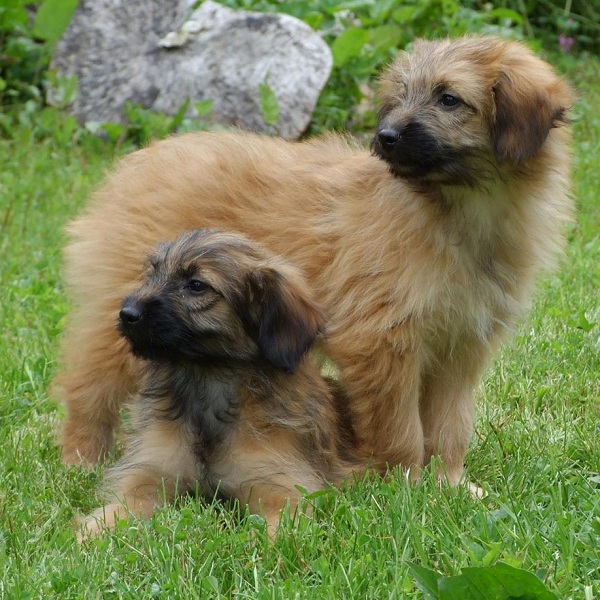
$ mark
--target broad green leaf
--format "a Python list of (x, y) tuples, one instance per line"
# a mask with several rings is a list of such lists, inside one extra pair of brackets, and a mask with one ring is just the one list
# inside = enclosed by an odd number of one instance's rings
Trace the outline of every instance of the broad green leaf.
[(118, 141), (125, 133), (125, 127), (118, 123), (108, 122), (101, 125), (100, 129), (104, 130), (107, 134), (109, 138), (112, 142)]
[(582, 330), (586, 333), (590, 331), (595, 327), (596, 323), (592, 321), (589, 321), (582, 310), (577, 317), (577, 328)]
[(391, 48), (398, 48), (401, 42), (403, 34), (402, 29), (393, 25), (384, 25), (370, 29), (369, 43), (378, 54), (386, 52)]
[(215, 592), (219, 593), (220, 590), (219, 581), (214, 575), (208, 575), (202, 579), (201, 586), (202, 591), (211, 594)]
[(279, 119), (279, 105), (276, 94), (267, 82), (267, 77), (264, 82), (259, 84), (259, 99), (264, 120), (266, 125), (275, 125)]
[(418, 7), (407, 5), (408, 6), (403, 6), (393, 11), (392, 16), (394, 20), (398, 23), (402, 24), (410, 22), (420, 13)]
[(407, 562), (407, 566), (415, 579), (417, 586), (423, 593), (426, 600), (439, 600), (438, 583), (443, 577), (441, 574), (411, 562)]
[(214, 103), (212, 99), (207, 99), (194, 104), (194, 107), (197, 113), (197, 116), (204, 116), (210, 114), (213, 109), (213, 105)]
[(177, 112), (173, 117), (168, 126), (169, 131), (174, 131), (180, 126), (183, 121), (185, 117), (186, 112), (190, 103), (190, 99), (188, 98), (182, 103)]
[(353, 11), (358, 11), (362, 9), (370, 8), (373, 4), (373, 0), (347, 0), (340, 2), (336, 3), (336, 11), (342, 11), (346, 10)]
[[(500, 562), (493, 567), (471, 568), (464, 568), (462, 575), (468, 579), (472, 586), (476, 586), (483, 591), (482, 600), (487, 600), (491, 598), (505, 600), (521, 599), (526, 600), (558, 600), (556, 595), (549, 591), (543, 583), (534, 574), (522, 569), (516, 568)], [(490, 595), (490, 590), (494, 590), (494, 595)]]
[(322, 12), (318, 12), (314, 11), (315, 12), (308, 12), (302, 16), (302, 20), (314, 30), (316, 31), (322, 26), (325, 16)]
[(532, 573), (503, 563), (499, 563), (492, 567), (480, 567), (464, 568), (461, 575), (447, 577), (413, 563), (408, 563), (409, 569), (415, 578), (417, 585), (423, 592), (427, 600), (558, 600), (556, 595), (549, 591), (543, 583)]
[(523, 25), (523, 19), (522, 15), (515, 11), (510, 9), (504, 8), (497, 8), (491, 11), (490, 15), (496, 18), (509, 20), (519, 25)]
[(356, 27), (351, 27), (342, 33), (333, 43), (331, 48), (333, 56), (334, 66), (339, 67), (346, 65), (351, 59), (359, 56), (364, 46), (369, 41), (369, 30)]
[(16, 25), (26, 25), (28, 20), (25, 4), (22, 0), (4, 0), (0, 9), (0, 31), (11, 31)]
[(34, 35), (52, 44), (59, 40), (67, 28), (71, 20), (72, 15), (78, 4), (78, 0), (45, 0), (39, 8), (36, 15), (33, 30)]

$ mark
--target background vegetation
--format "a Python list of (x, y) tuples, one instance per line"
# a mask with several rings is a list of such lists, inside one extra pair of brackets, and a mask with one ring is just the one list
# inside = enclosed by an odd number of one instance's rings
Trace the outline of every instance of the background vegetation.
[(60, 273), (63, 228), (116, 157), (152, 137), (161, 137), (174, 129), (204, 126), (132, 107), (122, 129), (106, 126), (106, 140), (94, 136), (56, 106), (46, 106), (44, 90), (50, 80), (63, 91), (63, 105), (76, 91), (75, 81), (58, 81), (48, 67), (52, 46), (65, 27), (75, 3), (51, 0), (32, 6), (21, 0), (4, 0), (0, 14), (0, 315), (0, 598), (164, 597), (325, 598), (433, 598), (419, 589), (419, 566), (450, 576), (469, 568), (506, 564), (533, 572), (557, 598), (600, 599), (600, 368), (599, 351), (600, 217), (597, 174), (600, 170), (600, 63), (596, 57), (599, 21), (594, 3), (523, 0), (489, 4), (449, 0), (377, 1), (227, 1), (228, 5), (261, 10), (286, 10), (322, 32), (334, 52), (335, 68), (314, 115), (310, 135), (329, 129), (349, 129), (366, 135), (374, 123), (369, 87), (376, 72), (416, 36), (436, 37), (480, 30), (525, 39), (566, 74), (580, 94), (574, 110), (575, 146), (575, 195), (579, 210), (560, 273), (544, 278), (529, 319), (519, 327), (514, 343), (504, 348), (482, 385), (476, 431), (467, 460), (468, 476), (488, 490), (486, 499), (476, 502), (465, 489), (441, 489), (428, 477), (410, 487), (396, 471), (386, 479), (370, 478), (347, 490), (326, 492), (314, 499), (318, 506), (315, 516), (294, 526), (286, 518), (278, 541), (269, 544), (260, 519), (194, 499), (182, 499), (177, 506), (162, 510), (150, 523), (122, 522), (119, 531), (79, 548), (70, 529), (72, 516), (97, 506), (95, 494), (103, 469), (91, 472), (63, 466), (53, 438), (62, 409), (47, 395), (47, 384), (55, 368), (57, 340), (68, 313)]

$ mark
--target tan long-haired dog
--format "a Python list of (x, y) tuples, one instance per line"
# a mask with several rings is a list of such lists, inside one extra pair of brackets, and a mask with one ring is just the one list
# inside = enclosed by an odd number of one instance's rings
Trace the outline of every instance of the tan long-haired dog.
[(271, 536), (275, 533), (281, 509), (289, 502), (293, 512), (300, 496), (297, 486), (311, 492), (340, 482), (352, 472), (353, 435), (343, 398), (321, 377), (318, 365), (306, 355), (323, 326), (323, 316), (302, 278), (293, 268), (240, 235), (211, 230), (197, 230), (180, 235), (175, 241), (161, 246), (150, 256), (143, 286), (124, 300), (119, 313), (119, 330), (135, 355), (145, 360), (141, 389), (134, 403), (134, 432), (119, 464), (109, 472), (109, 503), (81, 522), (83, 533), (91, 534), (132, 512), (148, 518), (158, 506), (182, 492), (197, 490), (210, 497), (236, 498), (266, 519)]
[(452, 41), (416, 41), (411, 52), (401, 54), (380, 79), (381, 114), (372, 153), (354, 148), (338, 136), (294, 144), (244, 133), (202, 133), (170, 138), (126, 157), (96, 193), (84, 214), (73, 222), (69, 230), (73, 238), (66, 251), (66, 280), (75, 305), (63, 347), (63, 370), (58, 377), (59, 391), (68, 408), (63, 434), (64, 460), (94, 462), (110, 447), (122, 400), (138, 386), (140, 364), (114, 328), (114, 316), (123, 297), (138, 285), (146, 254), (157, 241), (174, 237), (180, 230), (207, 226), (242, 232), (293, 262), (303, 272), (328, 314), (327, 352), (340, 368), (340, 380), (350, 398), (352, 419), (360, 442), (379, 468), (400, 464), (416, 473), (435, 455), (441, 455), (450, 483), (459, 482), (473, 423), (473, 392), (492, 353), (526, 307), (539, 269), (551, 266), (573, 206), (569, 198), (570, 134), (566, 119), (574, 94), (549, 66), (521, 44), (492, 37), (467, 37)]

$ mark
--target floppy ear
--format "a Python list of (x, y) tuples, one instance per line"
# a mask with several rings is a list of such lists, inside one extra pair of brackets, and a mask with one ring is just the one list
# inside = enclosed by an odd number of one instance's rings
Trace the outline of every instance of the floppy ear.
[(246, 282), (245, 297), (238, 300), (236, 309), (247, 330), (257, 343), (265, 359), (276, 367), (288, 372), (294, 372), (303, 356), (313, 344), (324, 325), (324, 317), (320, 309), (312, 300), (301, 286), (300, 282), (287, 278), (279, 271), (271, 268), (263, 268), (249, 273)]
[(546, 72), (541, 77), (536, 66), (545, 71), (547, 66), (536, 59), (529, 64), (516, 64), (511, 68), (504, 67), (499, 80), (494, 89), (495, 99), (495, 118), (492, 128), (492, 140), (498, 161), (520, 164), (535, 156), (544, 144), (551, 129), (566, 121), (565, 116), (570, 95), (569, 88), (554, 74), (550, 82)]

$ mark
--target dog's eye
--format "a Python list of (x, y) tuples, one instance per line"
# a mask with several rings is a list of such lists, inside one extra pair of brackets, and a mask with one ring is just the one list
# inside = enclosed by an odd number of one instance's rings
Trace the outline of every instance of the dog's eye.
[(440, 105), (446, 108), (452, 108), (458, 106), (461, 102), (460, 98), (457, 97), (450, 94), (443, 94), (440, 99), (439, 102)]
[(209, 285), (200, 280), (193, 279), (186, 282), (185, 289), (195, 294), (202, 294), (210, 289)]

